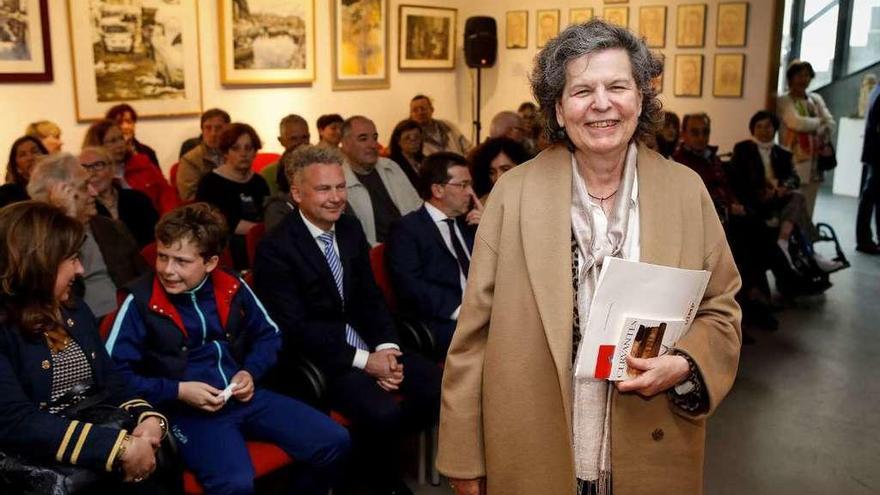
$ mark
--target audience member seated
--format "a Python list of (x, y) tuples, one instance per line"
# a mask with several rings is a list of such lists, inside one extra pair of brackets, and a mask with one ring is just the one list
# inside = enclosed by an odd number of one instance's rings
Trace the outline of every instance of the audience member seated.
[(147, 156), (154, 165), (158, 168), (160, 165), (158, 158), (154, 150), (149, 146), (138, 141), (135, 135), (135, 129), (138, 118), (137, 114), (133, 107), (125, 102), (114, 106), (109, 109), (104, 118), (114, 122), (119, 126), (128, 149), (131, 154), (141, 153)]
[(142, 248), (154, 241), (154, 228), (159, 219), (159, 215), (146, 195), (138, 190), (121, 188), (117, 175), (115, 162), (111, 159), (107, 150), (101, 147), (85, 147), (79, 155), (79, 162), (90, 174), (89, 182), (96, 192), (96, 206), (98, 214), (122, 222), (132, 234), (138, 245)]
[[(280, 121), (279, 128), (279, 133), (278, 140), (285, 151), (294, 149), (303, 144), (309, 144), (310, 140), (310, 134), (307, 121), (300, 116), (295, 114), (289, 114)], [(279, 170), (279, 162), (277, 161), (268, 165), (261, 170), (260, 174), (266, 182), (272, 195), (282, 192), (285, 196), (289, 187), (285, 182), (280, 180), (284, 172)]]
[(137, 153), (131, 153), (126, 144), (119, 126), (110, 120), (102, 120), (91, 125), (86, 134), (82, 147), (104, 147), (115, 166), (116, 176), (124, 187), (129, 187), (145, 194), (150, 200), (157, 211), (162, 214), (176, 207), (180, 201), (175, 190), (168, 182), (157, 167), (145, 155)]
[(359, 219), (370, 245), (384, 242), (390, 230), (390, 225), (402, 215), (415, 210), (421, 205), (421, 200), (400, 166), (389, 159), (379, 156), (378, 135), (375, 125), (370, 119), (362, 116), (354, 116), (347, 119), (343, 126), (342, 150), (345, 156), (345, 179), (350, 210)]
[[(168, 493), (151, 476), (156, 466), (155, 451), (166, 434), (167, 422), (150, 404), (131, 392), (114, 369), (100, 339), (93, 315), (71, 292), (74, 277), (84, 272), (77, 253), (84, 238), (83, 226), (55, 207), (34, 201), (26, 201), (4, 208), (0, 213), (0, 270), (4, 282), (0, 287), (0, 367), (3, 378), (0, 391), (0, 450), (20, 455), (28, 462), (51, 469), (55, 466), (79, 466), (101, 474), (100, 486), (83, 487), (82, 493), (114, 493), (159, 494)], [(89, 420), (73, 411), (92, 401), (98, 407), (121, 408), (120, 415), (129, 417), (131, 431)], [(41, 476), (25, 477), (4, 476), (0, 488), (3, 493), (46, 493), (46, 486), (38, 486)]]
[(680, 124), (679, 117), (674, 112), (668, 111), (664, 111), (664, 119), (663, 124), (659, 132), (654, 135), (657, 143), (657, 151), (666, 158), (670, 158), (679, 146), (680, 130)]
[(49, 154), (61, 151), (63, 143), (61, 139), (61, 129), (56, 123), (46, 120), (30, 123), (25, 130), (25, 135), (39, 139)]
[(209, 203), (217, 207), (225, 216), (231, 238), (230, 246), (235, 268), (239, 270), (249, 268), (245, 240), (245, 236), (250, 229), (263, 220), (263, 206), (269, 194), (269, 190), (264, 179), (252, 171), (252, 163), (255, 155), (262, 145), (257, 133), (251, 126), (241, 123), (232, 123), (226, 127), (219, 137), (218, 148), (222, 156), (222, 164), (202, 178), (196, 194), (196, 200)]
[(316, 124), (319, 134), (319, 139), (318, 146), (322, 146), (336, 148), (340, 145), (342, 134), (342, 127), (344, 120), (342, 116), (338, 114), (326, 114), (320, 116), (317, 120)]
[(529, 156), (523, 147), (511, 139), (505, 137), (488, 139), (472, 151), (469, 158), (471, 165), (471, 173), (473, 180), (473, 189), (481, 203), (485, 205), (492, 187), (502, 175), (514, 167), (528, 160)]
[(57, 153), (40, 159), (35, 166), (28, 185), (28, 192), (31, 198), (63, 208), (70, 216), (85, 225), (86, 235), (80, 249), (80, 259), (83, 265), (84, 301), (95, 316), (100, 318), (116, 309), (116, 290), (149, 270), (141, 255), (136, 242), (125, 226), (119, 222), (97, 214), (94, 188), (89, 183), (89, 172), (81, 166), (77, 158), (67, 153)]
[[(796, 227), (810, 243), (818, 239), (818, 233), (809, 216), (804, 196), (798, 191), (800, 180), (794, 169), (791, 153), (774, 143), (774, 138), (780, 124), (775, 114), (767, 111), (760, 111), (753, 115), (749, 123), (752, 139), (739, 142), (734, 147), (732, 161), (732, 185), (745, 207), (778, 228), (777, 244), (790, 264), (789, 241)], [(829, 260), (817, 252), (813, 255), (820, 269), (830, 272), (842, 267), (842, 262)]]
[(254, 494), (254, 472), (245, 442), (246, 438), (274, 443), (309, 469), (301, 469), (290, 493), (326, 495), (350, 446), (347, 432), (325, 415), (300, 402), (256, 386), (274, 364), (281, 346), (281, 333), (244, 281), (217, 266), (228, 235), (223, 215), (206, 203), (185, 205), (164, 216), (157, 227), (157, 250), (156, 273), (140, 278), (125, 289), (128, 293), (116, 317), (105, 347), (134, 390), (165, 411), (174, 425), (173, 429), (184, 465), (193, 472), (207, 493)]
[(526, 126), (525, 122), (518, 113), (510, 111), (502, 111), (495, 115), (490, 123), (489, 138), (506, 137), (511, 139), (522, 145), (531, 158), (537, 154), (535, 150), (536, 143), (531, 138), (530, 131)]
[(394, 325), (371, 271), (368, 242), (358, 222), (343, 212), (347, 196), (346, 175), (338, 151), (328, 148), (304, 146), (294, 151), (285, 165), (298, 208), (264, 238), (257, 250), (254, 272), (257, 292), (284, 334), (285, 345), (281, 365), (296, 352), (303, 353), (326, 374), (330, 405), (352, 421), (354, 446), (358, 454), (357, 465), (361, 466), (379, 494), (412, 494), (400, 479), (399, 440), (402, 434), (426, 427), (436, 421), (439, 405), (440, 369), (420, 355), (401, 352)]
[(426, 158), (423, 164), (419, 193), (425, 202), (421, 208), (404, 216), (393, 227), (386, 247), (386, 261), (401, 311), (426, 323), (435, 335), (442, 357), (446, 355), (457, 321), (468, 272), (476, 227), (481, 211), (473, 209), (475, 224), (466, 221), (465, 216), (469, 212), (472, 200), (479, 204), (473, 190), (468, 164), (463, 156), (447, 152), (438, 152)]
[[(295, 204), (290, 194), (289, 181), (284, 173), (283, 178), (279, 177), (278, 185), (283, 185), (285, 189), (268, 197), (265, 202), (263, 220), (266, 232), (271, 230), (282, 222), (285, 216), (295, 209)], [(286, 168), (286, 164), (294, 150), (288, 150), (280, 157), (278, 171), (283, 173)]]
[(528, 131), (529, 136), (533, 142), (537, 142), (543, 132), (543, 127), (540, 121), (539, 110), (537, 106), (532, 102), (527, 101), (519, 105), (517, 113), (522, 119), (525, 127)]
[(31, 136), (23, 136), (14, 141), (11, 148), (5, 176), (5, 184), (0, 187), (0, 207), (13, 203), (29, 199), (26, 189), (31, 171), (38, 158), (48, 153), (39, 139)]
[(410, 118), (415, 121), (423, 128), (423, 154), (427, 156), (438, 151), (450, 151), (464, 155), (468, 153), (472, 146), (454, 124), (448, 121), (435, 119), (433, 117), (434, 110), (430, 97), (420, 94), (413, 97), (410, 103)]
[(420, 169), (421, 164), (424, 158), (422, 151), (422, 130), (418, 123), (410, 119), (405, 119), (398, 123), (395, 127), (392, 133), (389, 144), (390, 151), (389, 158), (400, 166), (414, 188), (418, 188)]
[(203, 177), (222, 164), (222, 155), (218, 148), (220, 135), (224, 129), (231, 121), (229, 114), (221, 109), (213, 108), (204, 112), (201, 116), (201, 142), (181, 156), (176, 178), (176, 186), (180, 199), (185, 202), (194, 201), (199, 181)]

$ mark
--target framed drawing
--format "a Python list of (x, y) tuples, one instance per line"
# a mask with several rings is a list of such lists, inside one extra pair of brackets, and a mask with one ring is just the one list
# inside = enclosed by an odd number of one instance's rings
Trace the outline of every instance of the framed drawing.
[(80, 122), (102, 118), (108, 108), (123, 101), (135, 106), (141, 116), (195, 115), (201, 113), (201, 88), (197, 0), (184, 0), (146, 4), (123, 3), (107, 0), (68, 0), (68, 15), (77, 118)]
[(569, 10), (569, 25), (573, 25), (582, 24), (588, 21), (593, 18), (593, 8), (573, 8)]
[(613, 24), (624, 27), (628, 27), (628, 17), (629, 11), (628, 7), (605, 7), (603, 10), (603, 18), (607, 21)]
[(454, 69), (455, 61), (455, 38), (457, 10), (451, 8), (399, 5), (398, 68), (404, 70)]
[(748, 19), (748, 2), (733, 2), (731, 3), (720, 3), (718, 7), (718, 15), (716, 35), (716, 46), (721, 47), (742, 47), (746, 46)]
[(699, 97), (702, 95), (702, 84), (703, 56), (698, 54), (687, 54), (685, 55), (676, 55), (675, 60), (675, 69), (674, 92), (674, 96)]
[(538, 10), (536, 14), (537, 20), (537, 47), (540, 48), (544, 47), (548, 41), (557, 36), (559, 32), (559, 22), (560, 10)]
[(528, 44), (528, 10), (518, 10), (516, 11), (508, 11), (506, 14), (506, 28), (505, 32), (506, 42), (506, 48), (511, 49), (516, 49), (527, 48)]
[(663, 53), (654, 53), (654, 55), (661, 64), (661, 73), (657, 76), (652, 79), (652, 85), (658, 95), (662, 93), (663, 89), (663, 85), (665, 70), (666, 70), (665, 66), (666, 58)]
[(678, 5), (677, 16), (676, 47), (685, 48), (703, 47), (705, 43), (705, 23), (707, 6), (703, 4)]
[(713, 96), (720, 97), (732, 97), (737, 98), (742, 97), (743, 92), (744, 68), (745, 54), (739, 53), (725, 53), (723, 54), (716, 54), (714, 58), (714, 67)]
[(0, 9), (0, 82), (30, 82), (53, 81), (53, 73), (47, 0), (20, 0), (16, 2), (5, 2)]
[(383, 89), (389, 87), (389, 41), (388, 0), (329, 0), (332, 38), (332, 86), (333, 90)]
[(646, 6), (640, 7), (639, 14), (639, 34), (644, 37), (648, 47), (657, 48), (661, 48), (665, 47), (666, 33), (666, 6)]
[(221, 84), (228, 85), (270, 84), (292, 84), (312, 82), (315, 78), (315, 51), (314, 0), (288, 0), (281, 2), (270, 0), (248, 0), (244, 2), (232, 0), (218, 0)]

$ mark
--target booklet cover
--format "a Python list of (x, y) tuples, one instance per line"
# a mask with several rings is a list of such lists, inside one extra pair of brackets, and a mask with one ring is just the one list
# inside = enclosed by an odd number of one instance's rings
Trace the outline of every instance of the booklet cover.
[(605, 261), (594, 294), (587, 324), (578, 350), (575, 367), (575, 377), (618, 380), (631, 378), (626, 368), (625, 355), (635, 352), (642, 358), (660, 355), (673, 346), (689, 329), (703, 296), (711, 273), (704, 270), (690, 270), (611, 258)]

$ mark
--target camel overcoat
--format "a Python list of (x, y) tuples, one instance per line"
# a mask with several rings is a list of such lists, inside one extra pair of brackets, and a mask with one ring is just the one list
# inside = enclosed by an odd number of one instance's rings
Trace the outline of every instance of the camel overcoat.
[[(459, 322), (445, 363), (437, 465), (440, 471), (449, 477), (468, 479), (486, 476), (489, 495), (514, 495), (573, 494), (576, 488), (571, 435), (573, 292), (571, 270), (571, 153), (559, 144), (504, 175), (494, 189), (478, 230)], [(641, 262), (712, 271), (709, 284), (690, 330), (675, 347), (694, 359), (708, 391), (709, 413), (693, 417), (672, 404), (664, 392), (647, 400), (639, 395), (612, 393), (612, 470), (614, 495), (701, 494), (706, 419), (730, 390), (736, 374), (741, 343), (740, 309), (733, 298), (740, 286), (740, 279), (715, 208), (700, 178), (694, 172), (640, 145), (638, 151), (638, 205), (640, 217)]]

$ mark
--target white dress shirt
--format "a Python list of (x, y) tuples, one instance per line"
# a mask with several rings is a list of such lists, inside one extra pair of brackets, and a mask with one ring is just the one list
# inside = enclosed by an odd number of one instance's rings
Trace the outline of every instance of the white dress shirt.
[[(457, 259), (453, 246), (448, 225), (445, 221), (450, 218), (439, 209), (426, 201), (424, 205), (431, 218), (434, 222), (440, 233), (449, 252)], [(471, 255), (457, 222), (453, 217), (453, 224), (456, 235), (467, 256), (469, 262)], [(466, 285), (466, 277), (460, 269), (459, 270), (461, 288), (463, 295)], [(457, 320), (460, 310), (460, 304), (449, 317), (452, 320)]]
[[(316, 243), (323, 256), (325, 249), (325, 245), (318, 237), (326, 232), (315, 225), (304, 216), (301, 210), (297, 213), (300, 215), (313, 239)], [(355, 349), (355, 355), (353, 359), (352, 366), (361, 369), (365, 369), (370, 352), (362, 349)], [(335, 223), (328, 232), (334, 232), (333, 239), (333, 249), (337, 257), (340, 261), (340, 267), (341, 273), (344, 273), (344, 267), (341, 262), (341, 258), (339, 250), (337, 238), (335, 234)], [(386, 349), (393, 349), (400, 350), (399, 345), (392, 343), (384, 343), (376, 346), (375, 351), (380, 351)]]

